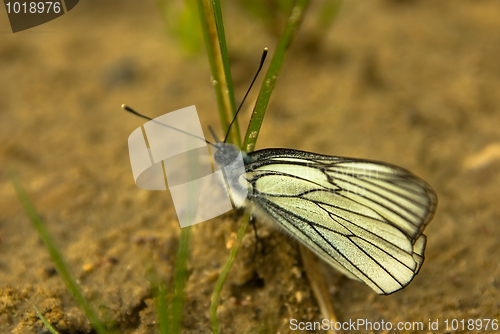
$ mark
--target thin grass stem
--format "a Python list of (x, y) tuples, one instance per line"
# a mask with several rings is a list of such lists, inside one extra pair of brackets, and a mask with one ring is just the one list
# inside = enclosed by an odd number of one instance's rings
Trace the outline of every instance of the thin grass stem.
[[(211, 70), (218, 105), (222, 128), (225, 133), (236, 112), (236, 107), (233, 84), (229, 65), (229, 61), (222, 17), (222, 12), (219, 0), (197, 0), (201, 24)], [(232, 126), (228, 142), (233, 143), (241, 147), (240, 129), (237, 122)]]
[[(294, 34), (299, 27), (308, 4), (310, 0), (298, 0), (292, 10), (283, 34), (280, 39), (266, 76), (258, 98), (257, 103), (252, 114), (252, 118), (247, 131), (242, 149), (246, 151), (253, 151), (258, 134), (263, 121), (266, 109), (278, 75), (282, 66), (286, 54), (289, 47), (292, 42)], [(221, 291), (228, 274), (234, 262), (250, 219), (250, 215), (246, 214), (243, 219), (236, 240), (229, 257), (220, 275), (212, 296), (211, 307), (211, 311), (212, 329), (213, 333), (219, 333), (219, 329), (217, 317), (217, 310)]]
[(14, 172), (11, 169), (10, 173), (10, 177), (20, 201), (27, 215), (38, 233), (51, 257), (60, 275), (73, 296), (73, 297), (91, 323), (96, 332), (100, 334), (104, 334), (108, 333), (105, 326), (96, 313), (93, 308), (84, 297), (78, 285), (71, 276), (70, 272), (63, 259), (43, 221)]
[(171, 311), (172, 317), (172, 333), (176, 334), (181, 332), (182, 317), (184, 301), (184, 291), (187, 279), (187, 261), (189, 254), (189, 245), (191, 233), (191, 226), (181, 228), (181, 233), (179, 242), (179, 246), (176, 258), (174, 278), (174, 296), (172, 302), (172, 307)]
[(41, 313), (37, 308), (37, 307), (33, 305), (33, 307), (35, 310), (38, 316), (41, 320), (45, 326), (50, 332), (50, 333), (55, 334), (59, 334), (59, 332), (52, 327), (52, 326), (48, 321)]
[(155, 302), (158, 324), (158, 329), (161, 334), (169, 334), (171, 333), (169, 317), (168, 309), (169, 311), (167, 296), (167, 289), (165, 285), (161, 280), (155, 267), (151, 259), (151, 253), (145, 261), (147, 264), (146, 274), (147, 278), (150, 283), (152, 294)]
[(217, 281), (214, 291), (212, 295), (210, 312), (211, 316), (212, 324), (212, 330), (214, 334), (218, 334), (219, 330), (217, 316), (217, 311), (220, 295), (224, 284), (228, 274), (233, 264), (241, 245), (242, 239), (244, 235), (250, 220), (250, 216), (248, 213), (243, 216), (242, 222), (238, 231), (237, 238), (231, 250), (230, 255), (223, 268)]
[(294, 5), (288, 18), (284, 31), (279, 40), (274, 54), (263, 82), (256, 104), (252, 113), (251, 119), (247, 130), (242, 148), (245, 152), (250, 152), (254, 150), (257, 139), (271, 95), (273, 91), (288, 50), (299, 27), (309, 3), (309, 0), (297, 0)]

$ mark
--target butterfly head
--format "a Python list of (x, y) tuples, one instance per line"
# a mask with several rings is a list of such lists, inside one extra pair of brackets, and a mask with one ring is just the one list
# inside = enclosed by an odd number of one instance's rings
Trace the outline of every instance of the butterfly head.
[(237, 159), (237, 158), (241, 153), (240, 149), (236, 146), (232, 144), (222, 143), (218, 143), (217, 145), (218, 149), (214, 154), (214, 158), (217, 163), (218, 164), (222, 167), (228, 166), (229, 165)]

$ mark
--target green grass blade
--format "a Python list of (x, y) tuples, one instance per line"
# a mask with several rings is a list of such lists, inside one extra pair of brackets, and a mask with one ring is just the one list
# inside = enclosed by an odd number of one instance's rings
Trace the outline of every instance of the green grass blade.
[(38, 316), (42, 321), (46, 328), (53, 334), (59, 334), (59, 332), (53, 328), (46, 318), (43, 316), (37, 308), (37, 307), (33, 305), (33, 307), (35, 310)]
[[(217, 28), (218, 38), (220, 42), (220, 47), (224, 72), (226, 77), (227, 87), (227, 94), (229, 99), (230, 105), (230, 113), (228, 113), (228, 120), (232, 121), (236, 113), (236, 106), (234, 92), (234, 88), (230, 68), (229, 58), (228, 54), (226, 41), (223, 21), (222, 14), (222, 9), (220, 4), (220, 0), (213, 0), (213, 10)], [(234, 129), (231, 129), (230, 138), (232, 138), (231, 142), (241, 147), (241, 140), (239, 127), (237, 118), (232, 126)], [(224, 128), (225, 132), (228, 130)]]
[(184, 290), (187, 279), (187, 261), (189, 254), (189, 245), (191, 233), (191, 226), (181, 228), (181, 236), (180, 236), (178, 252), (176, 258), (174, 278), (174, 296), (172, 302), (172, 308), (171, 312), (172, 316), (172, 332), (176, 334), (181, 332), (182, 317), (184, 300)]
[(105, 327), (91, 306), (83, 296), (78, 285), (71, 276), (68, 269), (63, 260), (63, 259), (35, 207), (29, 198), (26, 192), (12, 170), (10, 172), (10, 177), (20, 201), (23, 206), (26, 213), (38, 233), (51, 257), (58, 271), (66, 285), (72, 294), (74, 299), (82, 309), (96, 331), (97, 333), (102, 334), (108, 333)]
[(284, 31), (279, 40), (274, 54), (265, 77), (255, 106), (251, 118), (250, 123), (247, 130), (242, 148), (245, 151), (249, 152), (254, 150), (257, 139), (270, 98), (273, 91), (287, 52), (295, 34), (299, 27), (310, 0), (297, 0), (293, 7)]
[[(246, 151), (253, 151), (257, 138), (272, 91), (281, 68), (287, 51), (293, 39), (294, 34), (299, 27), (308, 4), (310, 0), (298, 0), (293, 8), (284, 31), (281, 37), (267, 73), (252, 116), (242, 149)], [(244, 235), (250, 219), (249, 214), (246, 214), (240, 226), (236, 240), (229, 257), (220, 275), (212, 296), (211, 307), (212, 332), (218, 334), (219, 330), (217, 316), (217, 309), (221, 291), (228, 274), (233, 264), (240, 247), (242, 239)]]
[(167, 294), (167, 290), (165, 284), (161, 281), (154, 265), (150, 258), (148, 258), (147, 263), (146, 277), (150, 283), (150, 285), (156, 308), (158, 324), (158, 329), (160, 334), (170, 334), (171, 332), (169, 326), (170, 325), (168, 311)]
[(160, 334), (170, 334), (169, 328), (168, 315), (168, 308), (166, 290), (165, 286), (162, 284), (159, 285), (158, 294), (155, 299), (156, 303), (157, 316), (159, 323), (159, 330)]
[[(222, 128), (225, 133), (236, 112), (236, 107), (233, 84), (229, 64), (229, 60), (225, 38), (222, 18), (222, 14), (219, 0), (197, 0), (201, 24), (209, 61), (218, 105)], [(239, 127), (237, 121), (232, 126), (230, 135), (228, 141), (241, 147), (241, 141)]]
[(212, 296), (210, 313), (212, 322), (212, 330), (214, 334), (219, 333), (217, 315), (217, 309), (221, 291), (228, 274), (233, 264), (240, 247), (242, 239), (244, 235), (250, 220), (250, 215), (246, 213), (242, 220), (242, 222), (238, 231), (237, 238), (231, 250), (230, 255), (218, 279)]

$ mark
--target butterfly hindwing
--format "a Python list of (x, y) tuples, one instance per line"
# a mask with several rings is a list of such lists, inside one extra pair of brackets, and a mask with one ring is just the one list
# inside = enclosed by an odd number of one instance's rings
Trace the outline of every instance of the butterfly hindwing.
[(246, 173), (240, 177), (240, 183), (246, 183), (249, 189), (248, 200), (256, 209), (257, 215), (275, 223), (334, 267), (350, 277), (364, 282), (380, 294), (390, 294), (406, 286), (418, 271), (423, 261), (426, 238), (422, 233), (432, 218), (437, 204), (436, 194), (427, 183), (404, 169), (384, 163), (347, 158), (334, 157), (287, 149), (269, 149), (249, 153), (245, 158)]

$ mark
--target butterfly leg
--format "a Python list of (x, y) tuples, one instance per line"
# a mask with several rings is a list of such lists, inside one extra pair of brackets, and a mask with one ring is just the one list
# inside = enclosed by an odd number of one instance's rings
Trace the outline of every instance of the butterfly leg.
[(256, 241), (255, 242), (254, 250), (252, 256), (250, 260), (246, 263), (247, 265), (254, 262), (258, 251), (258, 245), (261, 241), (259, 237), (258, 238), (257, 228), (255, 222), (254, 216), (252, 215), (250, 215), (250, 223), (252, 224)]

